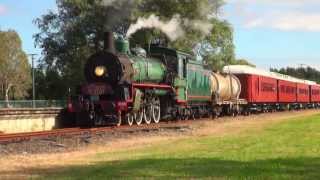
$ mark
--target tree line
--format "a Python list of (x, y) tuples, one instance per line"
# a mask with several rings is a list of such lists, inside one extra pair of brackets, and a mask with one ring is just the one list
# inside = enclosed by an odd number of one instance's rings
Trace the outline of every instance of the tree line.
[(314, 81), (318, 83), (320, 83), (320, 71), (317, 70), (317, 69), (307, 66), (309, 67), (297, 67), (299, 68), (290, 67), (277, 69), (275, 68), (271, 68), (270, 71), (288, 75), (294, 77), (302, 79)]

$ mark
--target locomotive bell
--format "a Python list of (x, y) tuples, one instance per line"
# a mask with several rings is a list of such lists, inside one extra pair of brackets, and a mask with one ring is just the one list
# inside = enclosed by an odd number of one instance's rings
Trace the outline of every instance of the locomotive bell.
[(94, 72), (97, 77), (101, 77), (101, 76), (105, 75), (107, 70), (106, 69), (104, 66), (97, 66), (94, 71)]

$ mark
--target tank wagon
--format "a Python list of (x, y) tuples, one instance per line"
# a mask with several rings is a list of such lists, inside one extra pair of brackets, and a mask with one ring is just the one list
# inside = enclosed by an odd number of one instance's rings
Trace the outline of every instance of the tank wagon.
[(141, 48), (130, 48), (128, 40), (121, 38), (114, 40), (113, 33), (106, 33), (104, 43), (105, 49), (89, 57), (84, 69), (86, 84), (82, 85), (77, 96), (69, 98), (67, 108), (63, 114), (63, 122), (74, 122), (78, 126), (96, 126), (115, 125), (119, 126), (124, 123), (129, 125), (147, 123), (158, 123), (162, 120), (193, 119), (210, 116), (215, 117), (222, 115), (237, 115), (242, 113), (247, 115), (253, 112), (264, 112), (281, 110), (320, 107), (320, 86), (314, 82), (303, 80), (280, 74), (259, 70), (253, 67), (237, 65), (224, 67), (223, 73), (214, 73), (201, 61), (196, 61), (193, 56), (183, 52), (168, 48), (151, 46), (148, 51)]

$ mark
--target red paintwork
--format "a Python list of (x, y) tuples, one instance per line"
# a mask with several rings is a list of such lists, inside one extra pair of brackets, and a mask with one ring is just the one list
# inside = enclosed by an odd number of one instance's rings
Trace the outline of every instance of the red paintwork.
[(310, 86), (306, 84), (297, 83), (297, 102), (300, 103), (309, 103), (310, 101)]
[(82, 94), (90, 95), (95, 96), (96, 96), (104, 94), (112, 93), (113, 91), (111, 86), (104, 83), (93, 83), (89, 84), (82, 86), (82, 90), (81, 88)]
[(241, 99), (245, 99), (250, 103), (276, 103), (277, 101), (277, 80), (272, 78), (262, 76), (254, 75), (243, 74), (239, 74), (237, 75), (236, 75), (239, 79), (241, 83), (241, 88), (242, 86), (240, 97)]
[(124, 102), (120, 101), (116, 103), (116, 111), (128, 111), (128, 107), (127, 102)]
[(75, 109), (74, 109), (72, 101), (70, 97), (68, 97), (67, 102), (67, 111), (71, 113), (75, 112)]
[(320, 85), (312, 85), (310, 89), (311, 89), (311, 96), (310, 98), (311, 102), (315, 102), (319, 103), (320, 101)]
[(278, 80), (278, 99), (279, 103), (295, 103), (297, 100), (297, 83), (282, 80)]

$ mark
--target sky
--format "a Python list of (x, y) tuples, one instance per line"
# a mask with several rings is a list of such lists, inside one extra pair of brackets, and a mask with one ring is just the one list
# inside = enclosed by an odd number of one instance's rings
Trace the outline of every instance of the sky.
[[(244, 58), (262, 68), (267, 69), (271, 67), (279, 67), (307, 65), (320, 69), (320, 11), (320, 0), (246, 0), (226, 0), (226, 4), (221, 13), (221, 18), (228, 20), (232, 24), (234, 31), (234, 37), (237, 58)], [(23, 49), (28, 53), (35, 53), (40, 54), (42, 50), (34, 47), (34, 41), (32, 36), (39, 31), (36, 26), (31, 22), (35, 19), (46, 13), (50, 10), (56, 9), (55, 0), (0, 0), (0, 30), (12, 29), (16, 30), (22, 38), (23, 44)]]
[(238, 58), (246, 58), (258, 66), (264, 68), (277, 67), (292, 66), (296, 67), (302, 64), (311, 66), (320, 69), (320, 48), (319, 44), (320, 40), (320, 0), (234, 0), (228, 0), (221, 15), (226, 19), (233, 25), (234, 31), (234, 36), (236, 48), (236, 54)]

